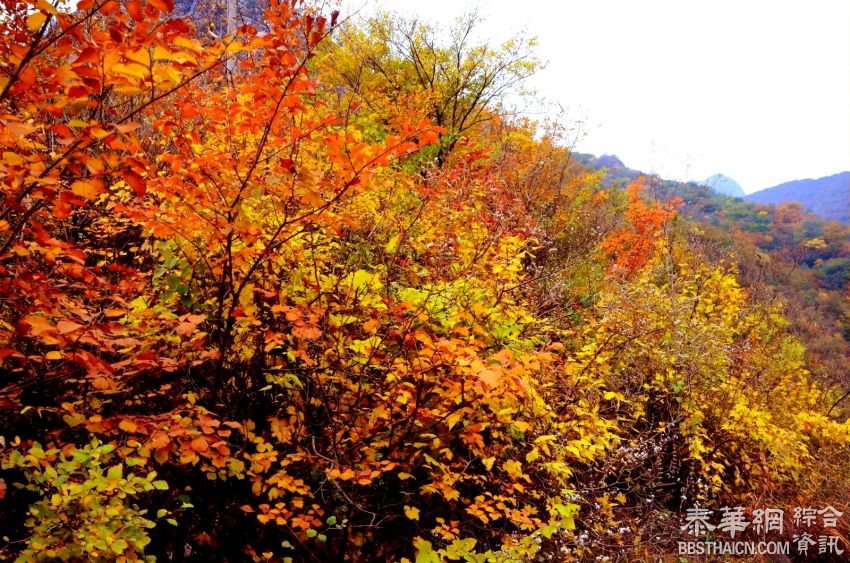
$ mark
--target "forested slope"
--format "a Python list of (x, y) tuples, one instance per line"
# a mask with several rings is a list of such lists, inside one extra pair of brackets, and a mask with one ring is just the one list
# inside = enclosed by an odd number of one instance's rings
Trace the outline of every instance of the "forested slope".
[(747, 196), (746, 199), (755, 203), (774, 204), (792, 202), (798, 202), (807, 210), (827, 219), (841, 222), (845, 224), (850, 223), (850, 172), (844, 172), (825, 177), (816, 179), (796, 180), (761, 190)]

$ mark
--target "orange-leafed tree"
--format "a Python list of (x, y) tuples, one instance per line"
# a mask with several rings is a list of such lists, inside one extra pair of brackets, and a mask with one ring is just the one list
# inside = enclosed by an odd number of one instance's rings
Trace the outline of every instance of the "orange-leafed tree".
[(641, 178), (627, 187), (628, 202), (624, 215), (627, 224), (612, 232), (601, 244), (602, 248), (612, 260), (612, 265), (629, 277), (646, 264), (663, 234), (665, 225), (673, 218), (681, 204), (681, 200), (673, 199), (663, 203), (656, 202), (648, 203), (642, 194), (646, 189), (645, 180)]

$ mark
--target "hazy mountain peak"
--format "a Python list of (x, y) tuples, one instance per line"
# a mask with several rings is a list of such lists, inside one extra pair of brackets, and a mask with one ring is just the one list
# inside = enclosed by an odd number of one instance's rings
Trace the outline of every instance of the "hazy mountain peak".
[(718, 173), (711, 176), (701, 183), (717, 192), (733, 197), (744, 197), (745, 194), (740, 185), (733, 179), (723, 174)]

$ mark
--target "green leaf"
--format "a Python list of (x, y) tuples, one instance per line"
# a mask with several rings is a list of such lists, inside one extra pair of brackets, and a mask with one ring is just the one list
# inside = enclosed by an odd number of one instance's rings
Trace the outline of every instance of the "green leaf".
[(119, 464), (109, 468), (107, 472), (107, 478), (110, 479), (118, 480), (122, 479), (123, 475), (123, 465)]
[(128, 543), (123, 539), (118, 539), (113, 541), (110, 547), (115, 554), (122, 554), (128, 547)]
[(441, 559), (438, 553), (434, 551), (431, 543), (419, 537), (414, 539), (414, 546), (416, 550), (416, 563), (440, 563)]

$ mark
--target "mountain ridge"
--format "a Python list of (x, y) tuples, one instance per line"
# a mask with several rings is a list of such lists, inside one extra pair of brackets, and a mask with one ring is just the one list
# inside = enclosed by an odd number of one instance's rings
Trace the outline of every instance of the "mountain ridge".
[(809, 178), (790, 181), (757, 191), (744, 197), (747, 201), (763, 204), (775, 204), (789, 202), (798, 202), (807, 210), (826, 219), (838, 221), (850, 225), (850, 170), (831, 175), (814, 179)]

